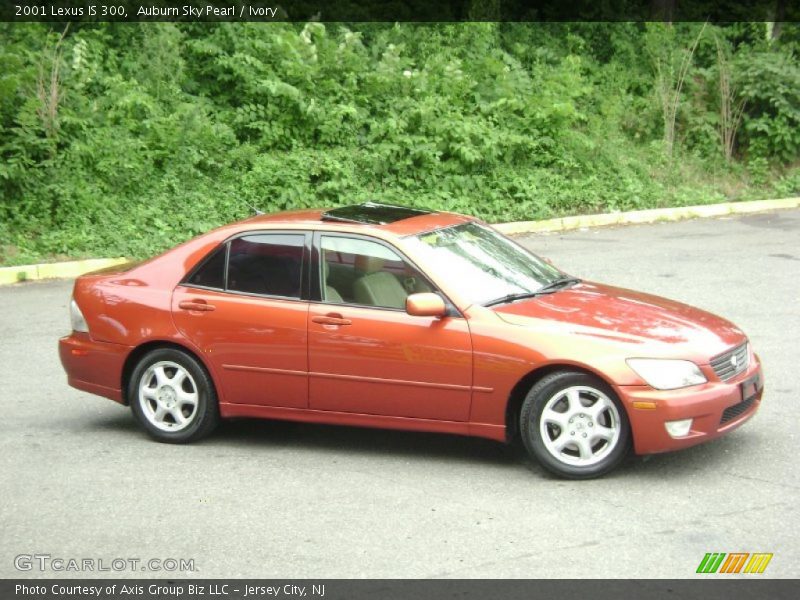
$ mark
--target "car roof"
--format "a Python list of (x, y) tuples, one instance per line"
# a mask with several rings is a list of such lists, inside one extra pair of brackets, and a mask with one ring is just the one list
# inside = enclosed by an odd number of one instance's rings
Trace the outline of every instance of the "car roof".
[(369, 235), (390, 242), (408, 236), (477, 220), (472, 217), (446, 212), (429, 212), (384, 224), (323, 220), (324, 209), (289, 211), (259, 215), (223, 226), (191, 239), (155, 257), (138, 265), (125, 275), (129, 280), (144, 281), (149, 285), (173, 287), (205, 257), (227, 238), (261, 230), (307, 231), (311, 230)]
[(366, 233), (377, 230), (400, 236), (413, 235), (427, 231), (475, 220), (471, 217), (454, 213), (425, 210), (370, 202), (358, 205), (353, 205), (331, 209), (313, 209), (289, 211), (254, 216), (242, 222), (253, 228), (285, 225), (289, 228), (305, 227), (333, 231), (361, 232)]

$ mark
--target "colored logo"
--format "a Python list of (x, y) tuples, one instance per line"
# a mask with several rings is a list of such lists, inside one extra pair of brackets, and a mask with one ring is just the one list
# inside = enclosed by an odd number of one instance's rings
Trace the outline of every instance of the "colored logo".
[(773, 556), (773, 553), (706, 553), (696, 570), (697, 573), (710, 574), (718, 573), (723, 574), (737, 574), (741, 573), (750, 574), (762, 574), (766, 569)]

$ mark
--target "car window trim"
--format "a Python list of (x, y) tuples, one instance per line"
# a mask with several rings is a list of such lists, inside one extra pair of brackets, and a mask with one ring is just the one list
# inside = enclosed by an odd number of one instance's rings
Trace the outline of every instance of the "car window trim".
[(445, 302), (447, 309), (446, 316), (456, 318), (464, 318), (462, 313), (443, 291), (436, 286), (427, 273), (422, 269), (401, 250), (389, 242), (380, 238), (364, 234), (352, 232), (320, 230), (313, 230), (311, 263), (309, 271), (312, 277), (311, 286), (310, 302), (330, 306), (341, 306), (407, 313), (404, 308), (384, 307), (359, 304), (351, 302), (344, 302), (340, 303), (323, 301), (321, 290), (322, 282), (321, 259), (321, 240), (323, 236), (357, 239), (376, 243), (383, 246), (396, 254), (406, 263), (411, 266), (424, 277), (426, 281), (432, 288)]
[(212, 247), (206, 254), (180, 281), (177, 285), (188, 287), (203, 289), (219, 290), (224, 291), (224, 288), (194, 284), (189, 281), (208, 264), (220, 249), (225, 248), (225, 254), (223, 268), (223, 286), (225, 286), (227, 279), (227, 267), (229, 250), (228, 239)]
[[(178, 285), (189, 288), (206, 290), (229, 294), (258, 298), (296, 302), (310, 302), (308, 279), (305, 275), (311, 271), (310, 267), (311, 241), (314, 232), (309, 230), (279, 229), (259, 230), (242, 231), (231, 236), (213, 248), (181, 281)], [(231, 242), (242, 237), (247, 237), (254, 235), (303, 235), (301, 266), (301, 288), (299, 297), (266, 294), (233, 290), (228, 287), (228, 274)], [(224, 279), (223, 288), (191, 284), (189, 281), (213, 256), (224, 244), (225, 248)]]

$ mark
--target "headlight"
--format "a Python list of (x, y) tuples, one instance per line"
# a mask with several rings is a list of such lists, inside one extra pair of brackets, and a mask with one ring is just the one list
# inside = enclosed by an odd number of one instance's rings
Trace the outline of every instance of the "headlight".
[(687, 360), (631, 358), (626, 361), (630, 368), (640, 376), (651, 387), (662, 390), (671, 390), (704, 383), (708, 381), (696, 364)]
[(86, 321), (75, 300), (73, 298), (70, 303), (70, 315), (72, 330), (78, 332), (84, 332), (88, 333), (89, 329)]

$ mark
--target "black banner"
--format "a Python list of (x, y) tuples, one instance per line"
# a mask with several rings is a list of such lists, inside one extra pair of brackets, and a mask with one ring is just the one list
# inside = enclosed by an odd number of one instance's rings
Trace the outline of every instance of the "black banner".
[(46, 22), (135, 22), (162, 21), (187, 22), (255, 21), (400, 22), (528, 21), (633, 21), (786, 22), (800, 22), (800, 4), (794, 0), (570, 0), (445, 0), (433, 2), (429, 0), (179, 0), (11, 0), (0, 4), (0, 21), (17, 22), (37, 21)]
[(707, 579), (700, 577), (690, 580), (308, 580), (110, 580), (0, 580), (0, 597), (6, 600), (88, 600), (237, 600), (241, 599), (270, 600), (324, 599), (329, 600), (402, 600), (487, 599), (532, 600), (576, 600), (588, 598), (595, 600), (716, 600), (759, 599), (780, 600), (797, 598), (797, 580), (776, 580), (747, 578)]

